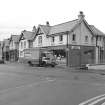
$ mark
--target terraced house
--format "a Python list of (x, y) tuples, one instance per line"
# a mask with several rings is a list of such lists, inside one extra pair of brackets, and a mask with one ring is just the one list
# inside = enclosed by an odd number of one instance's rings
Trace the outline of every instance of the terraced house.
[(33, 47), (38, 47), (47, 49), (53, 51), (54, 54), (56, 58), (59, 63), (59, 64), (63, 64), (69, 66), (79, 66), (83, 64), (97, 63), (101, 63), (104, 62), (105, 56), (105, 34), (99, 30), (94, 26), (89, 24), (88, 23), (85, 19), (85, 14), (84, 16), (83, 12), (80, 12), (77, 19), (76, 19), (72, 21), (67, 22), (52, 26), (50, 26), (49, 22), (46, 22), (46, 25), (39, 25), (36, 31), (36, 33), (33, 40)]
[(2, 55), (4, 60), (7, 61), (9, 61), (9, 37), (8, 39), (4, 39), (2, 49), (3, 55)]
[(15, 62), (13, 61), (18, 61), (19, 55), (19, 40), (20, 36), (18, 35), (11, 35), (9, 43), (9, 61)]
[(34, 26), (32, 31), (25, 31), (27, 30), (22, 31), (20, 36), (19, 43), (19, 62), (26, 62), (26, 60), (28, 57), (30, 53), (28, 53), (30, 52), (26, 50), (33, 47), (33, 40), (35, 36), (36, 28), (35, 26)]

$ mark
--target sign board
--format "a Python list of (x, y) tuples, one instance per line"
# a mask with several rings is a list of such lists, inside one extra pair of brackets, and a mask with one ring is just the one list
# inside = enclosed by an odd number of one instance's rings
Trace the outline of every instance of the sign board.
[(72, 46), (71, 49), (80, 49), (80, 46)]

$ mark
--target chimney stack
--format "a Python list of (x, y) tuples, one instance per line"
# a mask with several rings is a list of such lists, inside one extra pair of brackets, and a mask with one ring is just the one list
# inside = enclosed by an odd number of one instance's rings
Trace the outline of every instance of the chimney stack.
[(50, 26), (49, 21), (47, 21), (46, 24), (46, 26)]
[(79, 20), (84, 19), (85, 16), (83, 12), (81, 11), (80, 10), (78, 17)]
[(34, 25), (33, 28), (32, 32), (36, 32), (36, 27)]

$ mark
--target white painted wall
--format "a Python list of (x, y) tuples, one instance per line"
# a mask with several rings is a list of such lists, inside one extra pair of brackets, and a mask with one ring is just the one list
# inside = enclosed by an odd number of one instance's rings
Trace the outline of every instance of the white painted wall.
[(67, 35), (65, 33), (63, 36), (63, 40), (61, 41), (59, 40), (59, 36), (54, 36), (55, 38), (54, 42), (52, 42), (52, 37), (49, 37), (49, 42), (50, 40), (49, 44), (50, 46), (54, 46), (65, 45), (67, 44)]
[[(28, 49), (29, 47), (29, 43), (27, 39), (23, 40), (20, 40), (19, 45), (19, 57), (24, 57), (24, 49)], [(26, 41), (26, 46), (24, 46), (24, 44)], [(23, 46), (21, 46), (21, 43), (23, 43)]]
[[(97, 45), (101, 47), (104, 47), (104, 41), (102, 36), (100, 37), (98, 37)], [(100, 40), (100, 38), (101, 38), (101, 39)]]
[[(82, 22), (74, 31), (70, 33), (69, 38), (69, 43), (74, 45), (78, 45), (91, 46), (95, 46), (96, 44), (96, 38), (94, 37), (93, 36), (91, 33), (84, 23)], [(75, 34), (76, 34), (76, 40), (74, 43), (72, 40), (72, 35)], [(88, 36), (88, 42), (85, 41), (85, 36)], [(91, 39), (93, 37), (93, 42)]]
[(14, 41), (11, 41), (9, 46), (10, 50), (12, 50), (16, 48)]
[[(49, 38), (47, 38), (45, 34), (41, 34), (41, 35), (36, 36), (35, 40), (33, 42), (33, 47), (44, 47), (49, 46), (49, 42), (50, 44)], [(42, 44), (39, 44), (38, 41), (38, 37), (41, 36), (42, 36)]]
[(17, 49), (18, 51), (19, 47), (19, 44), (14, 42), (15, 41), (11, 41), (9, 45), (9, 49), (12, 50)]

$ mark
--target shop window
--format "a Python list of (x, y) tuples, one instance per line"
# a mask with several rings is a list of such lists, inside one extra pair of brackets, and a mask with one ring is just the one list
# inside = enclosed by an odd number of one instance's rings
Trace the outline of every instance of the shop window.
[(76, 41), (76, 34), (73, 34), (72, 37), (72, 41)]
[(59, 37), (59, 41), (63, 41), (63, 35), (60, 35)]

